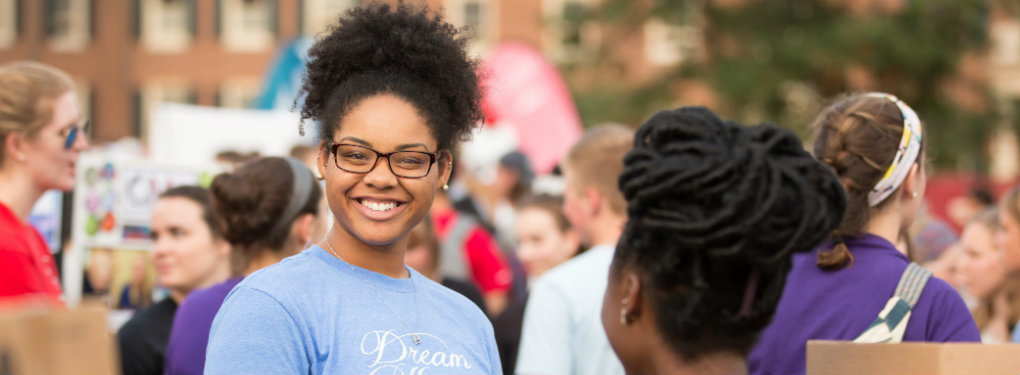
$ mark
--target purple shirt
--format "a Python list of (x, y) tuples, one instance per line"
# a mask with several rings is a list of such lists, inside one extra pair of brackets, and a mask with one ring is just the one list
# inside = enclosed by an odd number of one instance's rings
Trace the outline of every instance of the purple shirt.
[(190, 293), (178, 309), (174, 319), (169, 341), (166, 351), (166, 359), (164, 374), (171, 375), (201, 375), (204, 370), (207, 346), (209, 339), (209, 333), (213, 320), (229, 292), (244, 278), (236, 277), (210, 287)]
[[(847, 244), (854, 258), (854, 265), (835, 271), (824, 271), (816, 266), (817, 253), (831, 248), (831, 243), (823, 244), (809, 253), (796, 254), (783, 293), (772, 322), (763, 332), (760, 340), (749, 357), (749, 370), (751, 374), (804, 374), (806, 370), (806, 342), (813, 339), (836, 340), (853, 340), (867, 329), (892, 296), (903, 272), (909, 263), (907, 257), (895, 249), (893, 245), (881, 237), (867, 234), (857, 239), (848, 240)], [(902, 341), (921, 341), (940, 342), (959, 341), (980, 342), (980, 335), (972, 316), (957, 292), (942, 280), (933, 277), (926, 284), (918, 302), (912, 310)]]

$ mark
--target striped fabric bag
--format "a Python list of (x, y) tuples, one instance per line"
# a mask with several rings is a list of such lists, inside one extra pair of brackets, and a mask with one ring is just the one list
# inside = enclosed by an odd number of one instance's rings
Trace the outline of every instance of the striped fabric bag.
[(927, 282), (932, 276), (932, 272), (912, 262), (908, 266), (902, 275), (894, 295), (888, 301), (885, 307), (868, 329), (855, 339), (854, 343), (897, 343), (901, 342), (913, 308), (916, 304)]

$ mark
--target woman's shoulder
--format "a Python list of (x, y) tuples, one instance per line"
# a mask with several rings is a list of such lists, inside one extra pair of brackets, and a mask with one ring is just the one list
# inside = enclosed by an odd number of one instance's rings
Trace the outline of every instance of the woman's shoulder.
[(321, 284), (333, 274), (329, 271), (331, 267), (320, 259), (315, 252), (317, 248), (312, 247), (300, 253), (284, 259), (278, 263), (264, 268), (249, 275), (233, 288), (235, 292), (239, 289), (254, 289), (273, 296), (282, 296), (296, 294), (303, 294)]
[(119, 329), (119, 336), (145, 335), (154, 330), (159, 330), (168, 329), (171, 325), (178, 306), (170, 297), (167, 297), (156, 303), (138, 311)]

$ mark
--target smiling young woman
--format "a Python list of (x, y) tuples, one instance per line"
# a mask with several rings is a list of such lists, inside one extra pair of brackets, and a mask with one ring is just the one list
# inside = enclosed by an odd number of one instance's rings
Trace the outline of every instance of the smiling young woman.
[(404, 373), (495, 374), (501, 371), (490, 322), (472, 302), (404, 265), (410, 231), (425, 218), (438, 191), (448, 183), (452, 165), (451, 147), (481, 120), (476, 65), (465, 55), (465, 39), (436, 13), (409, 5), (370, 4), (345, 13), (334, 28), (310, 49), (301, 117), (317, 121), (320, 146), (318, 173), (326, 180), (325, 191), (334, 223), (322, 241), (301, 253), (249, 276), (228, 295), (212, 326), (205, 373)]
[(0, 298), (11, 297), (38, 296), (60, 303), (61, 291), (52, 255), (38, 232), (26, 222), (33, 205), (48, 189), (70, 191), (74, 184), (75, 164), (79, 156), (89, 145), (84, 135), (89, 125), (83, 121), (72, 81), (66, 74), (50, 66), (32, 62), (16, 62), (0, 66), (0, 155), (0, 239)]

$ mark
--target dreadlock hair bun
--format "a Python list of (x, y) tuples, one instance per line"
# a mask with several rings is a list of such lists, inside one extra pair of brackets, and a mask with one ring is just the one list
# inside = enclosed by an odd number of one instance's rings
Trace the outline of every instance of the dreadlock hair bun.
[(450, 148), (454, 142), (469, 137), (470, 129), (483, 120), (479, 105), (481, 93), (476, 73), (477, 63), (468, 57), (465, 47), (467, 39), (461, 31), (443, 20), (441, 14), (433, 12), (424, 6), (401, 4), (374, 3), (352, 9), (339, 17), (337, 24), (312, 46), (301, 92), (304, 100), (301, 109), (301, 120), (312, 119), (319, 123), (319, 140), (331, 139), (344, 115), (365, 98), (381, 94), (393, 94), (412, 104), (426, 120), (440, 150)]
[[(704, 107), (685, 107), (657, 113), (638, 130), (633, 148), (626, 156), (618, 184), (626, 199), (628, 219), (615, 255), (614, 272), (626, 267), (637, 271), (647, 286), (644, 293), (654, 308), (656, 323), (664, 337), (682, 357), (690, 359), (705, 353), (727, 350), (747, 356), (761, 330), (771, 321), (791, 265), (791, 253), (811, 250), (839, 224), (847, 204), (842, 185), (833, 172), (811, 156), (793, 133), (770, 124), (747, 127), (721, 119)], [(740, 314), (745, 292), (749, 290), (755, 295), (748, 313)], [(757, 273), (757, 288), (747, 288), (751, 272)]]

